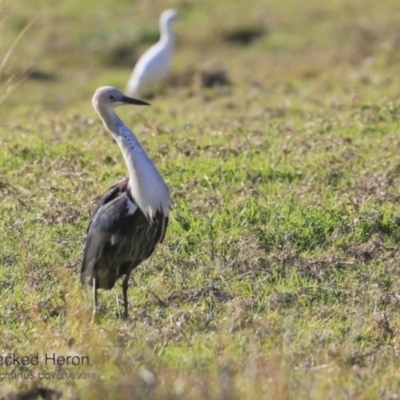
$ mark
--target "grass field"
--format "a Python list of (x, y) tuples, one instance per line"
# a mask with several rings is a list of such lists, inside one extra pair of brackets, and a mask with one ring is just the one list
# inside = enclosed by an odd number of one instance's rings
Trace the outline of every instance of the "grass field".
[[(1, 395), (45, 388), (59, 391), (64, 399), (399, 399), (400, 391), (399, 369), (400, 287), (399, 243), (400, 239), (400, 3), (396, 0), (334, 0), (325, 3), (315, 0), (182, 1), (72, 0), (55, 3), (48, 0), (5, 0), (1, 5), (0, 62), (22, 29), (36, 17), (28, 32), (22, 37), (1, 74), (0, 171), (0, 355), (38, 356), (38, 365), (0, 365)], [(127, 174), (121, 153), (91, 107), (91, 97), (97, 86), (112, 85), (123, 89), (138, 56), (157, 38), (158, 14), (167, 7), (176, 7), (181, 17), (176, 24), (177, 46), (170, 80), (150, 94), (151, 108), (119, 108), (119, 115), (136, 134), (170, 186), (172, 200), (171, 221), (165, 240), (153, 256), (132, 274), (129, 293), (130, 317), (126, 322), (116, 315), (123, 305), (120, 281), (112, 291), (100, 293), (100, 321), (92, 324), (92, 295), (81, 288), (79, 272), (87, 226), (97, 200), (115, 182)], [(82, 365), (53, 366), (46, 356), (79, 357)], [(15, 91), (7, 92), (12, 76), (23, 76), (28, 69), (32, 73)], [(223, 77), (222, 83), (208, 88), (205, 81)]]

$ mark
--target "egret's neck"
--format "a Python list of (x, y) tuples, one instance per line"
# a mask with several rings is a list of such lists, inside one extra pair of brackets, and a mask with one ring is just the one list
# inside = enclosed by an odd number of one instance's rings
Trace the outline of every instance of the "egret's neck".
[(174, 42), (174, 34), (172, 28), (172, 24), (170, 23), (160, 23), (160, 41), (167, 43), (170, 46), (172, 46)]

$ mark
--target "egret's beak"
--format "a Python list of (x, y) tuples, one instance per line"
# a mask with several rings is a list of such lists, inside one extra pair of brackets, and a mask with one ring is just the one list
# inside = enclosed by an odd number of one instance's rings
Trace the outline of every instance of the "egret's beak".
[(150, 105), (150, 103), (137, 99), (126, 96), (123, 96), (121, 100), (120, 101), (125, 104), (142, 105)]

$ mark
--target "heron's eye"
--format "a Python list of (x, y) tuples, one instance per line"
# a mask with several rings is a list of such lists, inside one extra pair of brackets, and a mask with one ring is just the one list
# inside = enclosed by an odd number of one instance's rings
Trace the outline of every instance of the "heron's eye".
[(111, 100), (115, 100), (115, 97), (112, 95), (110, 95), (109, 98)]

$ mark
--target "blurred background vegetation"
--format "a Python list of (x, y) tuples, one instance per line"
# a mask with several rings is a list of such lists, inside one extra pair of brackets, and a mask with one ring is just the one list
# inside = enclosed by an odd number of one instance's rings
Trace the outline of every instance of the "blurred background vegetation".
[[(4, 354), (55, 353), (89, 355), (94, 363), (78, 371), (96, 373), (95, 380), (4, 380), (0, 393), (31, 391), (33, 397), (40, 386), (61, 391), (63, 398), (224, 399), (280, 399), (397, 398), (400, 391), (398, 346), (399, 316), (400, 155), (399, 127), (400, 111), (400, 2), (396, 0), (313, 0), (181, 1), (85, 0), (4, 0), (0, 7), (0, 64), (0, 90), (5, 99), (0, 104), (0, 288), (2, 299), (0, 332)], [(121, 301), (120, 286), (99, 296), (103, 307), (100, 324), (91, 324), (91, 299), (79, 285), (79, 270), (87, 224), (97, 197), (126, 173), (122, 157), (89, 104), (96, 87), (110, 85), (123, 89), (139, 56), (158, 38), (158, 17), (164, 9), (174, 7), (181, 15), (175, 26), (177, 41), (169, 80), (149, 94), (152, 107), (142, 110), (126, 108), (119, 111), (124, 121), (132, 127), (170, 186), (173, 206), (167, 238), (151, 260), (134, 272), (129, 292), (132, 316), (127, 322), (116, 318), (116, 295)], [(77, 373), (77, 369), (69, 366), (59, 371)], [(32, 372), (48, 370), (42, 364)]]

